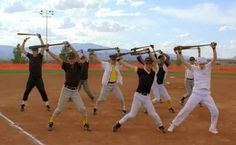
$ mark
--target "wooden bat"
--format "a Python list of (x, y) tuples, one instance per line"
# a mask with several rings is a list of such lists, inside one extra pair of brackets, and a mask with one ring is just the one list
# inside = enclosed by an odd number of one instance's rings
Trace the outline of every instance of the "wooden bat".
[(96, 48), (98, 49), (93, 48), (89, 48), (88, 51), (89, 52), (99, 51), (110, 50), (114, 50), (119, 51), (119, 48), (117, 47), (113, 47), (115, 48)]
[(150, 48), (148, 47), (154, 48), (154, 45), (147, 45), (149, 46), (144, 46), (132, 48), (131, 51), (135, 51), (136, 50), (146, 48)]
[(27, 35), (36, 36), (38, 34), (34, 33), (23, 33), (20, 32), (16, 34), (19, 35)]
[(63, 44), (65, 43), (63, 42), (61, 43), (57, 43), (49, 44), (41, 45), (37, 45), (29, 46), (29, 49), (36, 49), (48, 46), (64, 45)]

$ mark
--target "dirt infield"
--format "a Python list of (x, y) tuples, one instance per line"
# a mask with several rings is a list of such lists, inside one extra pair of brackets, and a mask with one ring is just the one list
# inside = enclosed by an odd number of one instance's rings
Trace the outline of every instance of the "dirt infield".
[[(64, 111), (58, 119), (55, 125), (55, 130), (51, 132), (47, 132), (47, 123), (52, 112), (47, 112), (36, 89), (31, 92), (25, 112), (21, 113), (19, 107), (27, 79), (28, 75), (24, 74), (20, 75), (0, 75), (0, 112), (7, 116), (17, 124), (33, 135), (44, 144), (51, 145), (113, 145), (163, 145), (236, 145), (236, 137), (236, 118), (235, 114), (236, 108), (235, 88), (236, 84), (236, 76), (216, 76), (212, 78), (212, 95), (215, 100), (220, 112), (219, 124), (219, 135), (213, 135), (208, 132), (210, 118), (208, 110), (204, 107), (197, 107), (183, 124), (173, 133), (161, 134), (149, 116), (141, 111), (136, 118), (126, 123), (116, 134), (111, 131), (112, 125), (121, 117), (121, 113), (119, 109), (119, 104), (114, 96), (110, 95), (105, 103), (99, 108), (97, 117), (92, 115), (92, 110), (94, 103), (90, 101), (88, 97), (81, 90), (81, 95), (87, 107), (90, 122), (93, 132), (84, 132), (82, 128), (82, 119), (80, 114), (73, 104), (69, 101)], [(21, 144), (28, 145), (34, 144), (30, 139), (19, 131), (9, 126), (7, 122), (2, 118), (0, 118), (0, 145), (17, 145)], [(55, 109), (57, 103), (64, 77), (63, 74), (47, 74), (43, 77), (52, 108)], [(178, 112), (181, 107), (178, 102), (181, 96), (184, 92), (183, 81), (183, 75), (179, 75), (169, 76), (167, 81), (171, 83), (167, 87), (172, 98), (174, 106)], [(134, 91), (136, 87), (137, 81), (136, 75), (132, 73), (124, 75), (124, 84), (121, 88), (126, 98), (127, 109), (130, 109)], [(165, 104), (155, 104), (156, 109), (162, 119), (165, 126), (167, 127), (176, 114), (169, 113)], [(101, 87), (101, 75), (89, 75), (89, 82), (94, 94), (98, 95)]]

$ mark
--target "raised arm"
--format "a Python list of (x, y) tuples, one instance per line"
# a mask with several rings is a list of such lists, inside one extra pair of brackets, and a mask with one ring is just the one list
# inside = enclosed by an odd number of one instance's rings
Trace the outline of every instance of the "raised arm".
[(90, 52), (90, 54), (89, 54), (92, 58), (92, 59), (101, 64), (103, 62), (96, 56), (97, 55), (93, 53), (95, 52)]
[(63, 64), (63, 60), (61, 59), (59, 58), (61, 57), (59, 57), (49, 50), (47, 46), (46, 49), (46, 50), (49, 55), (55, 60), (56, 60), (57, 63), (61, 65)]
[(211, 63), (213, 66), (216, 62), (217, 58), (216, 46), (216, 43), (214, 42), (212, 42), (211, 45), (210, 45), (213, 51), (213, 57), (211, 61)]
[(177, 50), (174, 52), (177, 54), (177, 58), (179, 58), (184, 65), (188, 68), (191, 69), (191, 65), (183, 58), (182, 51), (181, 49)]
[(125, 66), (129, 68), (135, 70), (133, 71), (137, 71), (137, 66), (133, 65), (130, 64), (126, 62), (122, 59), (120, 59), (120, 63)]
[(143, 60), (141, 55), (139, 54), (137, 57), (138, 62), (142, 64), (143, 66), (144, 64), (144, 60)]
[(28, 53), (25, 51), (25, 43), (28, 42), (26, 41), (30, 39), (30, 37), (26, 37), (23, 41), (20, 47), (20, 52), (22, 53), (26, 53), (24, 54)]
[(68, 53), (70, 50), (76, 55), (77, 61), (78, 62), (80, 62), (80, 57), (78, 53), (74, 47), (67, 41), (63, 42), (66, 43), (64, 45)]
[[(37, 33), (37, 37), (39, 38), (41, 45), (44, 45), (44, 41), (42, 39), (41, 34)], [(41, 53), (43, 55), (46, 48), (47, 47), (43, 47), (43, 49), (42, 47), (39, 53)]]

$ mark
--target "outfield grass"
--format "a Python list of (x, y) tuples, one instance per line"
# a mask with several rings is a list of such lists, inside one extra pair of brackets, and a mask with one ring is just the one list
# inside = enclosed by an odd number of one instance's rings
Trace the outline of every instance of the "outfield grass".
[[(0, 75), (4, 75), (9, 74), (9, 75), (20, 74), (28, 74), (28, 70), (0, 70)], [(212, 75), (215, 76), (235, 76), (236, 78), (236, 72), (231, 73), (227, 72), (228, 73), (224, 72), (213, 72)], [(43, 74), (60, 74), (64, 73), (63, 70), (43, 70)], [(171, 71), (167, 73), (170, 75), (184, 75), (184, 72), (182, 71)], [(103, 72), (103, 70), (91, 70), (90, 69), (89, 74), (102, 74)], [(122, 74), (131, 74), (135, 72), (131, 70), (125, 70), (127, 71), (122, 71)]]

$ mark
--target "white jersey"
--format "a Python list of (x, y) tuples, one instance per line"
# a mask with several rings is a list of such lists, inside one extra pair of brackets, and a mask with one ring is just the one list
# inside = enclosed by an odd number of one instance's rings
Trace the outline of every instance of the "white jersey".
[(209, 64), (206, 64), (204, 69), (202, 70), (197, 66), (191, 66), (191, 71), (193, 72), (194, 80), (194, 84), (193, 91), (195, 91), (201, 89), (208, 89), (206, 90), (210, 91), (211, 75), (211, 63), (207, 63)]
[[(185, 73), (185, 79), (188, 79), (186, 78), (190, 79), (194, 79), (194, 76), (192, 71), (188, 68), (186, 68)], [(193, 64), (192, 66), (194, 66)]]
[[(103, 61), (101, 62), (102, 66), (104, 69), (105, 70), (103, 75), (102, 82), (103, 85), (107, 85), (108, 83), (111, 72), (111, 64), (109, 62)], [(115, 83), (123, 84), (123, 79), (120, 72), (120, 67), (119, 63), (116, 63), (115, 68), (115, 70), (118, 74), (117, 82)]]

